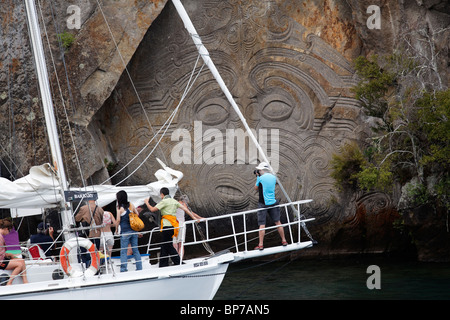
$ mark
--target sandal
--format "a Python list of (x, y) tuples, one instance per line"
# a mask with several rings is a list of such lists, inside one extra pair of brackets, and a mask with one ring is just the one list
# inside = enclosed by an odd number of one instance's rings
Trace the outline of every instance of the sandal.
[(288, 242), (286, 241), (282, 241), (282, 246), (287, 246), (288, 244)]
[(265, 248), (261, 245), (262, 246), (259, 245), (255, 247), (254, 250), (259, 250), (261, 251)]

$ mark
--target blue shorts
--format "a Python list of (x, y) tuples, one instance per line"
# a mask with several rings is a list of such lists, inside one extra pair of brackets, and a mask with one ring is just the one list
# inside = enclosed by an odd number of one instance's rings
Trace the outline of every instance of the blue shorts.
[(264, 225), (266, 225), (266, 215), (269, 214), (274, 223), (275, 222), (279, 222), (280, 220), (280, 207), (273, 207), (278, 205), (280, 201), (276, 201), (274, 204), (270, 205), (266, 205), (262, 203), (258, 203), (258, 207), (261, 208), (265, 208), (265, 210), (262, 210), (258, 211), (258, 224), (259, 226)]

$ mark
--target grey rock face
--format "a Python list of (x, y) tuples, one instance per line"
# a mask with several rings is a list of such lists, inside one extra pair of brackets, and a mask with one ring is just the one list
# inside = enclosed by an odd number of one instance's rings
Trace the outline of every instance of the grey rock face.
[[(432, 54), (421, 40), (430, 38), (437, 54), (433, 67), (442, 86), (448, 86), (448, 3), (444, 1), (385, 1), (381, 3), (381, 30), (369, 30), (366, 25), (369, 15), (366, 11), (373, 1), (309, 0), (278, 0), (256, 1), (224, 0), (183, 0), (184, 4), (213, 60), (249, 124), (260, 138), (284, 186), (293, 200), (311, 198), (315, 201), (304, 209), (307, 216), (316, 218), (311, 230), (322, 246), (315, 249), (320, 253), (383, 252), (399, 239), (391, 224), (399, 215), (392, 209), (394, 201), (383, 194), (339, 194), (329, 174), (329, 160), (345, 143), (353, 141), (363, 143), (370, 134), (370, 127), (351, 91), (356, 81), (351, 60), (362, 54), (389, 54), (406, 39), (416, 51), (426, 55)], [(136, 160), (112, 180), (115, 184), (133, 172), (142, 161), (142, 166), (123, 183), (128, 184), (143, 184), (154, 180), (153, 174), (159, 167), (153, 156), (159, 157), (168, 165), (185, 173), (180, 188), (190, 197), (193, 208), (204, 216), (227, 213), (257, 207), (253, 170), (261, 159), (242, 135), (243, 127), (207, 68), (201, 71), (152, 157), (144, 162), (154, 143), (137, 155), (163, 125), (180, 101), (198, 57), (198, 53), (170, 1), (103, 1), (100, 11), (96, 1), (42, 1), (42, 32), (46, 28), (52, 53), (55, 59), (56, 69), (48, 62), (69, 175), (73, 185), (81, 185), (81, 175), (88, 184), (102, 182), (136, 156)], [(0, 7), (0, 128), (1, 158), (8, 168), (3, 167), (0, 174), (20, 176), (31, 166), (49, 161), (40, 103), (25, 23), (23, 1), (14, 0)], [(67, 30), (68, 5), (77, 5), (81, 10), (80, 29)], [(58, 46), (56, 33), (71, 32), (76, 39), (70, 48), (63, 53)], [(62, 102), (67, 110), (82, 171), (80, 176)], [(59, 80), (64, 99), (60, 99), (56, 74)]]

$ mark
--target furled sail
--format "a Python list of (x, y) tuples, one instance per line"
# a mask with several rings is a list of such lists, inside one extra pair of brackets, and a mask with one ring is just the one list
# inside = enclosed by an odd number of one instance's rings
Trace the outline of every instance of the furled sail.
[[(61, 201), (61, 188), (56, 173), (49, 163), (39, 166), (35, 166), (30, 169), (29, 174), (19, 179), (12, 181), (4, 178), (0, 178), (0, 208), (33, 209), (56, 207), (60, 205)], [(96, 185), (83, 188), (70, 188), (70, 191), (95, 191), (98, 196), (97, 202), (99, 206), (104, 206), (116, 200), (116, 193), (121, 190), (127, 191), (129, 201), (137, 205), (143, 204), (145, 198), (152, 197), (155, 201), (159, 201), (159, 191), (163, 186), (169, 188), (170, 194), (174, 195), (177, 189), (177, 184), (183, 178), (183, 173), (163, 165), (163, 169), (159, 169), (154, 174), (157, 180), (146, 185), (128, 186), (100, 185)], [(20, 209), (17, 216), (21, 216)]]
[(49, 164), (45, 164), (43, 165), (31, 167), (28, 175), (14, 181), (11, 181), (5, 178), (0, 178), (0, 188), (2, 191), (0, 194), (0, 208), (44, 208), (53, 207), (61, 202), (61, 197), (59, 183), (55, 173)]

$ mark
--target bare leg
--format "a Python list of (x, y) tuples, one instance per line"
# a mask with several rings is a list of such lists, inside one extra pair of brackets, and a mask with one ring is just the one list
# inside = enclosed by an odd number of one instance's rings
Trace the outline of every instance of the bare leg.
[(183, 259), (184, 252), (183, 247), (181, 242), (178, 242), (173, 244), (174, 247), (177, 251), (181, 259), (182, 257)]
[(11, 259), (8, 265), (7, 270), (13, 270), (10, 279), (7, 283), (6, 285), (12, 285), (12, 283), (16, 276), (20, 274), (21, 272), (23, 283), (28, 283), (28, 282), (26, 274), (26, 268), (25, 263), (23, 259)]
[(265, 234), (265, 225), (260, 225), (259, 228), (260, 229), (259, 232), (259, 247), (263, 247), (264, 238)]
[[(278, 231), (280, 235), (282, 242), (286, 242), (284, 231), (283, 226), (282, 228), (281, 226), (277, 228)], [(276, 224), (274, 225), (281, 225), (281, 222), (279, 221), (274, 223)]]

